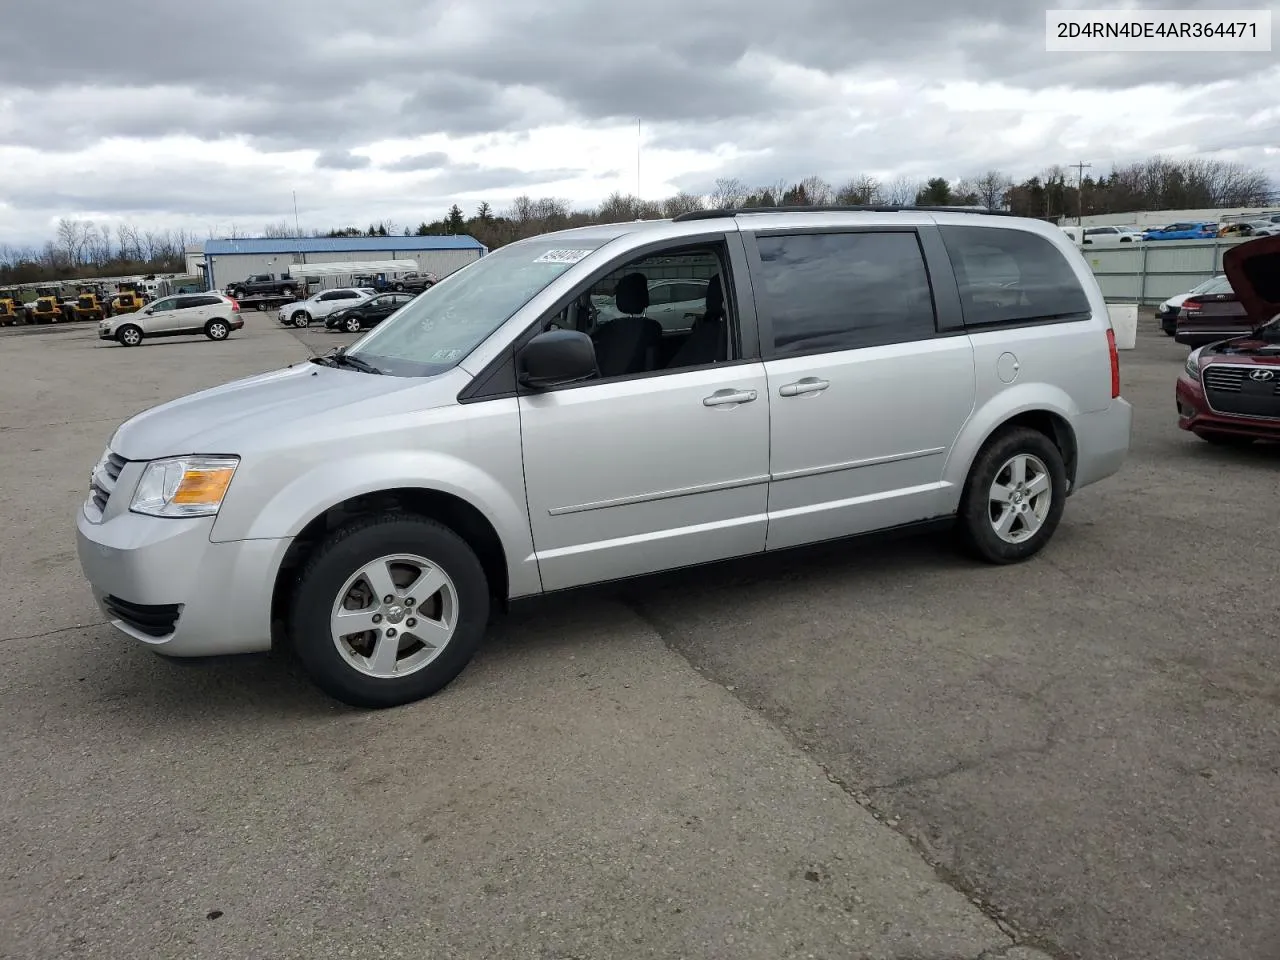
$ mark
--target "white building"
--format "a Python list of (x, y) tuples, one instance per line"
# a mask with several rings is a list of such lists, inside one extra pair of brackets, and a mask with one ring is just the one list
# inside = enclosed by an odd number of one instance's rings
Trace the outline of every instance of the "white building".
[(395, 261), (412, 261), (418, 270), (444, 276), (479, 258), (488, 252), (486, 247), (469, 235), (448, 236), (304, 238), (211, 239), (203, 244), (202, 266), (209, 289), (223, 289), (229, 284), (256, 274), (289, 275), (300, 281), (308, 276), (307, 264)]

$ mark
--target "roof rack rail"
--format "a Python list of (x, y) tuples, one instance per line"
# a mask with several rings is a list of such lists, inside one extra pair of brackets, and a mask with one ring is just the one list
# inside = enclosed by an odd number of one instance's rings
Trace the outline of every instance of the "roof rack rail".
[(980, 208), (951, 206), (878, 205), (834, 205), (830, 206), (784, 206), (724, 208), (686, 212), (672, 218), (673, 222), (681, 222), (732, 217), (742, 214), (782, 213), (842, 212), (880, 212), (885, 213), (911, 211), (949, 213), (963, 213), (998, 216), (1019, 216), (1009, 211)]

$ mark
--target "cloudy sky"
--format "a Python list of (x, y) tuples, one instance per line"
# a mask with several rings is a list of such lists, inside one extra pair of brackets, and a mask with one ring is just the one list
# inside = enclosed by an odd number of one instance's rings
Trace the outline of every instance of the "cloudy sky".
[[(1021, 0), (719, 0), (622, 2), (618, 0), (382, 0), (362, 5), (334, 0), (221, 0), (209, 4), (143, 0), (8, 0), (0, 33), (0, 244), (41, 242), (61, 215), (223, 235), (233, 224), (251, 233), (292, 216), (295, 190), (303, 229), (388, 219), (402, 226), (437, 218), (456, 200), (469, 212), (483, 199), (499, 210), (521, 192), (591, 205), (615, 190), (637, 190), (637, 122), (641, 117), (639, 193), (655, 199), (681, 189), (705, 193), (721, 175), (758, 183), (817, 174), (837, 183), (859, 174), (958, 177), (996, 166), (1020, 178), (1052, 165), (1091, 161), (1095, 171), (1155, 153), (1210, 155), (1265, 168), (1280, 181), (1280, 55), (1275, 53), (1073, 54), (1044, 52), (1044, 6)], [(1183, 4), (1169, 0), (1128, 6), (1230, 8), (1247, 2)]]

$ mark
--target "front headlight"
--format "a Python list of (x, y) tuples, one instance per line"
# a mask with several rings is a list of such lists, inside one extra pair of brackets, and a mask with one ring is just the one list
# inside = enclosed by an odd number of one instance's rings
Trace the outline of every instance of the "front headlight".
[(154, 461), (148, 464), (133, 496), (130, 508), (133, 512), (159, 517), (199, 517), (216, 515), (221, 505), (239, 462), (238, 457), (185, 456)]
[(1200, 376), (1200, 366), (1199, 357), (1200, 353), (1203, 348), (1197, 348), (1190, 353), (1185, 364), (1185, 372), (1195, 380)]

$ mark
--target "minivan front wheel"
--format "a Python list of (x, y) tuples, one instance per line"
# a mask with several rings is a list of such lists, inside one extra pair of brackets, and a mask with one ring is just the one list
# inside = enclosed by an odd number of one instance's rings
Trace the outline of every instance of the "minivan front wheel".
[(971, 555), (988, 562), (1005, 564), (1022, 561), (1039, 552), (1053, 535), (1064, 509), (1067, 484), (1065, 467), (1060, 451), (1050, 439), (1038, 431), (1022, 426), (1000, 432), (985, 445), (971, 469), (962, 497), (957, 526), (962, 544)]
[(290, 623), (293, 646), (305, 670), (324, 692), (352, 706), (380, 708), (405, 704), (433, 694), (451, 682), (470, 661), (483, 637), (489, 614), (489, 590), (483, 567), (468, 544), (449, 528), (426, 518), (390, 514), (357, 521), (329, 536), (306, 563), (294, 595)]

